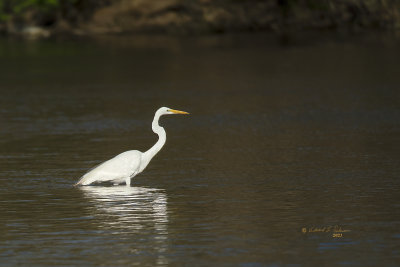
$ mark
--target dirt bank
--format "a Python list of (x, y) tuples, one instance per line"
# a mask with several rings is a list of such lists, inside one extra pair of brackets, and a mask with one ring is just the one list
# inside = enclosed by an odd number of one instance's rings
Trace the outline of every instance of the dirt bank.
[(249, 0), (245, 1), (233, 0), (160, 0), (156, 1), (140, 0), (90, 1), (71, 1), (63, 0), (58, 5), (47, 9), (30, 6), (26, 10), (22, 9), (16, 14), (3, 12), (3, 18), (0, 24), (0, 31), (7, 33), (46, 36), (59, 33), (84, 34), (96, 34), (150, 32), (189, 34), (217, 32), (250, 31), (278, 31), (312, 29), (368, 29), (372, 28), (387, 29), (400, 29), (400, 2), (392, 0), (259, 0)]

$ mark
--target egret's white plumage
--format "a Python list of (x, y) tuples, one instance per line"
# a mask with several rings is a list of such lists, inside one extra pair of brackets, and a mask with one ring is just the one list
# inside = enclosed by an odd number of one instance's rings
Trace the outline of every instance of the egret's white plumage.
[(166, 134), (164, 128), (158, 125), (159, 118), (163, 115), (172, 114), (189, 114), (189, 113), (168, 108), (162, 107), (156, 111), (152, 124), (152, 129), (154, 133), (158, 134), (159, 138), (154, 146), (144, 153), (136, 150), (132, 150), (124, 152), (105, 162), (96, 167), (85, 174), (81, 178), (75, 185), (89, 185), (93, 183), (110, 182), (114, 184), (119, 184), (125, 182), (127, 186), (130, 186), (131, 178), (144, 170), (151, 160), (160, 150), (166, 142)]

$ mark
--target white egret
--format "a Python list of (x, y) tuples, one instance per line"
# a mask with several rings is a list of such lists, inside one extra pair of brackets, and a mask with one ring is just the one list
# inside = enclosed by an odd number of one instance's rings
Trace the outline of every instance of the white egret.
[(187, 112), (176, 110), (165, 107), (161, 107), (156, 112), (152, 124), (152, 131), (157, 134), (159, 138), (155, 145), (145, 152), (141, 152), (137, 150), (132, 150), (124, 152), (105, 162), (94, 168), (81, 177), (81, 179), (74, 185), (89, 185), (93, 183), (110, 182), (114, 184), (119, 184), (125, 182), (127, 186), (130, 186), (132, 178), (143, 171), (147, 166), (151, 160), (160, 150), (166, 142), (166, 133), (163, 127), (160, 126), (158, 122), (160, 117), (163, 115), (174, 114), (189, 114)]

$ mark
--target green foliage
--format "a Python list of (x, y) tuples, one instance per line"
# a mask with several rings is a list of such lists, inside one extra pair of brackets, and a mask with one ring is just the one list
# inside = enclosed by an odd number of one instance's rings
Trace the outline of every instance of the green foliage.
[(13, 1), (14, 3), (12, 9), (14, 14), (19, 14), (26, 10), (30, 8), (36, 8), (34, 7), (41, 9), (50, 9), (56, 7), (59, 3), (59, 1), (55, 0), (21, 0), (17, 1)]
[[(20, 16), (25, 12), (30, 10), (34, 10), (41, 13), (45, 13), (57, 11), (61, 5), (60, 0), (0, 0), (0, 21), (6, 21), (14, 17)], [(75, 2), (75, 0), (68, 0), (71, 2)]]

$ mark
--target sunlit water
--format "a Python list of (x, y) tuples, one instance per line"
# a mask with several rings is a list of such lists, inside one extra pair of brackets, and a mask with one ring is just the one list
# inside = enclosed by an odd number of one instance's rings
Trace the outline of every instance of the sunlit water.
[[(180, 39), (163, 37), (103, 38), (99, 40), (26, 42), (14, 40), (0, 40), (0, 265), (5, 266), (328, 266), (398, 266), (400, 262), (400, 106), (399, 43), (391, 38), (329, 39), (317, 41), (290, 39), (282, 43), (259, 35), (235, 36), (229, 35)], [(157, 140), (150, 127), (155, 110), (162, 105), (188, 111), (192, 115), (163, 117), (161, 123), (167, 131), (167, 143), (144, 172), (134, 179), (131, 187), (72, 187), (82, 174), (95, 165), (121, 152), (132, 149), (146, 150)], [(334, 226), (348, 231), (334, 237)], [(310, 232), (326, 228), (325, 232)]]

